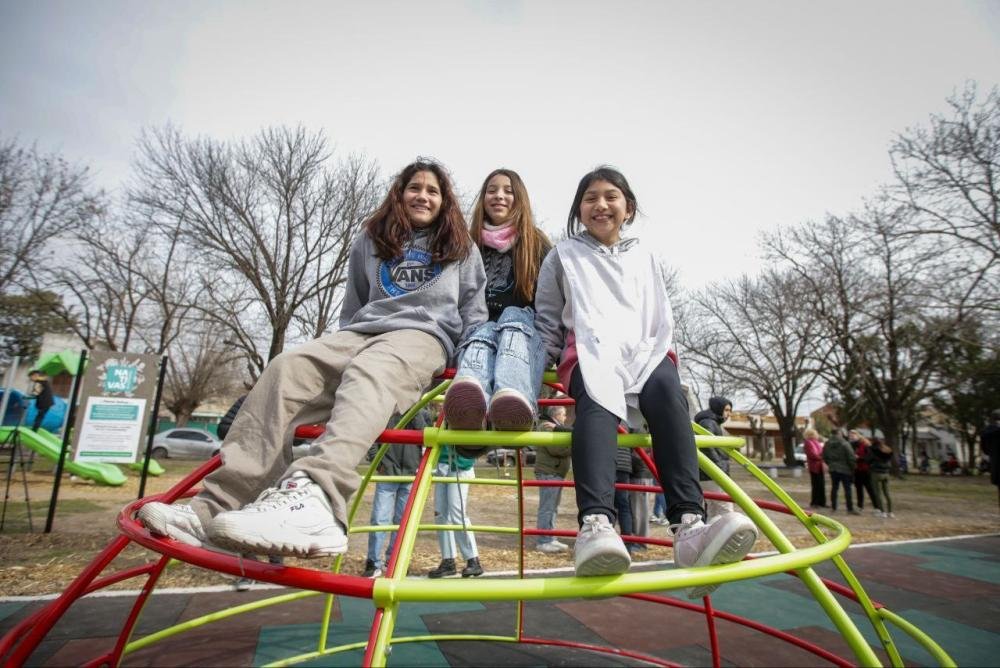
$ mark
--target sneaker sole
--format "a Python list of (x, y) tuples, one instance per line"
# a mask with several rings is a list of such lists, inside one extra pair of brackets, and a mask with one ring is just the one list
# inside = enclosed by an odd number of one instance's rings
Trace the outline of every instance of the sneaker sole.
[(493, 397), (490, 404), (488, 417), (495, 431), (527, 431), (532, 428), (534, 420), (533, 410), (519, 394), (507, 394), (502, 391)]
[(260, 554), (289, 556), (303, 558), (318, 558), (332, 556), (345, 553), (348, 547), (348, 541), (323, 541), (316, 537), (307, 544), (297, 543), (286, 541), (276, 541), (258, 534), (248, 534), (241, 528), (238, 536), (225, 533), (227, 529), (225, 522), (216, 521), (212, 526), (211, 540), (214, 544), (238, 553)]
[[(756, 531), (748, 528), (734, 533), (723, 545), (713, 557), (709, 564), (695, 564), (695, 566), (708, 565), (721, 565), (740, 561), (750, 552), (758, 537)], [(702, 598), (709, 595), (721, 585), (705, 585), (688, 589), (686, 593), (687, 597), (693, 599)]]
[(486, 398), (484, 392), (475, 381), (453, 383), (445, 395), (443, 410), (450, 429), (461, 430), (481, 430), (484, 426), (487, 410)]
[(595, 555), (575, 565), (575, 572), (577, 577), (590, 577), (608, 575), (618, 575), (627, 571), (631, 564), (631, 559), (627, 554), (601, 554)]

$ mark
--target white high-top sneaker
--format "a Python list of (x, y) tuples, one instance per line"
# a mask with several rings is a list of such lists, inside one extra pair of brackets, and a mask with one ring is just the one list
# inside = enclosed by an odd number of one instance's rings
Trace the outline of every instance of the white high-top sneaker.
[(631, 559), (622, 539), (603, 513), (583, 516), (583, 524), (578, 533), (575, 545), (575, 573), (579, 577), (622, 574), (631, 566)]
[(297, 471), (277, 487), (266, 490), (252, 503), (240, 510), (221, 513), (214, 518), (208, 530), (209, 536), (214, 543), (241, 553), (295, 556), (309, 558), (339, 554), (347, 551), (348, 539), (343, 527), (334, 517), (330, 503), (324, 492), (305, 472)]
[[(671, 526), (674, 536), (674, 560), (677, 567), (691, 567), (726, 564), (742, 560), (751, 550), (758, 537), (757, 529), (750, 519), (740, 513), (733, 512), (717, 516), (710, 524), (705, 524), (697, 514), (683, 514), (681, 524)], [(706, 585), (688, 589), (685, 594), (692, 599), (702, 598), (713, 592), (719, 585)]]
[(168, 537), (191, 546), (202, 547), (208, 540), (206, 532), (200, 520), (193, 510), (189, 505), (174, 505), (157, 502), (151, 502), (142, 506), (137, 515), (138, 520), (155, 535)]

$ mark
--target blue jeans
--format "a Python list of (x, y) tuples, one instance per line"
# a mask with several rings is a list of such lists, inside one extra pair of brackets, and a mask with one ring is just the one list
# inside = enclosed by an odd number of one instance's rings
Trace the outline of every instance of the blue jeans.
[[(469, 485), (454, 483), (435, 483), (435, 523), (443, 525), (466, 526), (472, 525), (468, 515), (468, 507)], [(456, 555), (456, 541), (463, 559), (467, 560), (479, 556), (474, 533), (470, 531), (438, 531), (439, 548), (443, 559), (454, 559)], [(462, 470), (453, 470), (447, 462), (439, 462), (435, 471), (435, 476), (449, 476), (453, 478), (464, 479), (476, 478), (474, 469)]]
[(543, 343), (534, 326), (534, 310), (529, 307), (507, 307), (496, 322), (487, 322), (476, 329), (464, 345), (455, 376), (475, 377), (489, 398), (498, 389), (514, 389), (520, 393), (534, 406), (539, 394), (544, 368), (545, 351)]
[[(557, 513), (563, 487), (539, 487), (539, 504), (537, 514), (536, 529), (554, 530)], [(534, 477), (538, 480), (565, 480), (562, 476), (537, 471)], [(537, 546), (557, 540), (554, 536), (548, 536), (538, 535), (537, 540)]]
[[(371, 516), (371, 524), (380, 526), (391, 524), (398, 525), (402, 518), (406, 503), (410, 494), (412, 483), (402, 483), (380, 482), (376, 484)], [(385, 568), (393, 548), (397, 532), (378, 531), (369, 534), (368, 543), (367, 559), (373, 562), (380, 570)]]
[(661, 518), (666, 517), (666, 505), (667, 507), (665, 496), (663, 493), (655, 495), (653, 510), (653, 516)]

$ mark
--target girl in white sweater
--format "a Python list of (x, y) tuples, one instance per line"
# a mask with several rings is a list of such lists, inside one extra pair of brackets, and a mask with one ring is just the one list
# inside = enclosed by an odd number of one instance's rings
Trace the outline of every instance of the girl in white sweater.
[[(614, 527), (615, 452), (619, 420), (636, 427), (647, 421), (652, 438), (654, 457), (668, 504), (667, 514), (673, 526), (675, 563), (681, 567), (728, 563), (742, 559), (751, 549), (758, 535), (755, 526), (744, 514), (727, 513), (705, 525), (703, 496), (698, 480), (697, 453), (690, 424), (687, 401), (681, 387), (672, 346), (673, 321), (662, 263), (635, 238), (623, 238), (620, 231), (633, 221), (638, 211), (637, 200), (624, 175), (611, 167), (601, 167), (582, 177), (568, 217), (567, 237), (545, 258), (538, 281), (536, 325), (546, 344), (549, 364), (559, 360), (558, 375), (576, 402), (572, 455), (580, 527), (575, 548), (575, 564), (578, 577), (624, 573), (630, 565), (630, 556)], [(700, 587), (687, 593), (692, 599), (706, 595), (715, 587)]]

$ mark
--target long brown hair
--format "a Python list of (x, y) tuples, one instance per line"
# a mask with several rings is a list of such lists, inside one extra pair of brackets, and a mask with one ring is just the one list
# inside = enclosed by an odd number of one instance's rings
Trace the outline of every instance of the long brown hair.
[(535, 225), (527, 191), (521, 178), (514, 170), (500, 168), (492, 171), (485, 179), (473, 208), (470, 235), (481, 250), (483, 244), (481, 239), (484, 220), (489, 218), (485, 209), (485, 197), (489, 182), (495, 175), (503, 175), (509, 178), (513, 189), (514, 201), (509, 218), (517, 231), (518, 238), (512, 251), (514, 255), (515, 281), (516, 294), (527, 303), (533, 301), (541, 260), (553, 245), (543, 231)]
[(421, 158), (407, 166), (395, 177), (384, 201), (365, 223), (365, 227), (375, 246), (377, 256), (384, 260), (389, 260), (403, 256), (403, 245), (413, 236), (414, 229), (403, 207), (403, 192), (410, 181), (418, 172), (431, 172), (437, 178), (442, 198), (441, 206), (437, 219), (429, 226), (433, 234), (430, 246), (433, 262), (443, 262), (461, 260), (466, 257), (471, 246), (471, 240), (450, 178), (445, 168), (435, 161)]

